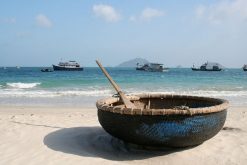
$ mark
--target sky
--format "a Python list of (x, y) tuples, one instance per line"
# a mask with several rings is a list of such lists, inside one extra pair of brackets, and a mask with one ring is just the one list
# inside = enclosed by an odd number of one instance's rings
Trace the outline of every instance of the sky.
[(180, 65), (184, 67), (189, 67), (193, 65), (200, 65), (207, 61), (214, 62), (218, 62), (226, 67), (239, 68), (243, 66), (247, 61), (247, 0), (175, 0), (171, 1), (157, 0), (124, 0), (120, 1), (112, 0), (25, 0), (0, 0), (0, 66), (50, 66), (57, 63), (62, 60), (76, 60), (83, 66), (96, 66), (95, 59), (99, 59), (105, 66), (115, 66), (125, 61), (135, 58), (144, 58), (152, 62), (157, 62), (162, 63), (166, 66), (173, 67)]

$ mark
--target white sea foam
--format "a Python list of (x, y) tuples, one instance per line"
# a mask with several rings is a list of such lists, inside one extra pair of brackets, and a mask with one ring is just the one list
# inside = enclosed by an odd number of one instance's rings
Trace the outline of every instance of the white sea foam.
[(84, 96), (110, 96), (112, 95), (112, 91), (110, 90), (72, 90), (59, 90), (55, 91), (49, 90), (31, 90), (13, 89), (3, 89), (5, 90), (0, 90), (0, 97), (22, 97), (43, 98), (61, 97), (65, 97)]
[(244, 87), (240, 86), (238, 87), (234, 87), (237, 89), (244, 89)]
[[(65, 97), (84, 96), (88, 97), (93, 96), (100, 96), (98, 97), (107, 96), (111, 96), (115, 93), (116, 93), (113, 89), (105, 88), (101, 89), (96, 87), (96, 88), (91, 87), (89, 88), (83, 89), (77, 88), (79, 89), (50, 89), (48, 90), (36, 88), (34, 88), (41, 84), (39, 83), (7, 83), (8, 88), (4, 88), (2, 87), (0, 91), (0, 97), (44, 97), (42, 98), (49, 97)], [(149, 91), (141, 89), (135, 90), (131, 88), (131, 89), (126, 90), (125, 93), (130, 94), (130, 93), (134, 94), (145, 93), (157, 93), (170, 94), (191, 95), (199, 96), (216, 97), (246, 97), (247, 99), (247, 90), (234, 90), (236, 91), (228, 90), (221, 91), (215, 90), (173, 90), (169, 89), (150, 90)], [(31, 89), (28, 88), (33, 88)]]
[[(6, 103), (10, 102), (11, 104), (13, 101), (18, 103), (18, 101), (21, 103), (29, 100), (30, 104), (33, 102), (40, 101), (46, 104), (50, 102), (57, 102), (61, 101), (65, 103), (64, 99), (68, 101), (67, 103), (71, 103), (71, 99), (74, 104), (80, 104), (82, 100), (90, 103), (95, 102), (99, 98), (110, 97), (116, 92), (112, 89), (104, 88), (106, 89), (96, 89), (92, 88), (88, 89), (64, 89), (42, 90), (38, 88), (27, 89), (5, 88), (0, 88), (0, 102)], [(237, 105), (241, 105), (246, 104), (247, 96), (247, 90), (239, 91), (220, 91), (192, 90), (194, 91), (186, 90), (178, 90), (174, 91), (170, 90), (158, 90), (150, 91), (145, 91), (140, 89), (135, 91), (131, 90), (124, 93), (130, 94), (151, 93), (173, 94), (201, 96), (210, 97), (221, 98), (229, 100), (232, 104)]]
[(141, 91), (143, 92), (137, 91), (132, 94), (148, 93), (155, 94), (159, 93), (160, 94), (169, 94), (186, 95), (202, 96), (211, 97), (247, 97), (247, 91), (209, 91), (199, 90), (191, 91), (187, 90), (189, 91), (173, 91), (155, 92)]
[(22, 89), (27, 89), (36, 87), (42, 83), (37, 83), (39, 82), (35, 83), (24, 83), (18, 82), (16, 83), (6, 83), (6, 86), (11, 88)]

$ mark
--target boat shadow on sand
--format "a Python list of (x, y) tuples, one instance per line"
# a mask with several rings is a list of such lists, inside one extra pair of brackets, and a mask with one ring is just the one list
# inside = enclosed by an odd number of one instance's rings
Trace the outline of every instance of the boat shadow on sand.
[(53, 150), (58, 151), (65, 153), (71, 154), (88, 157), (99, 157), (110, 160), (116, 160), (120, 161), (131, 160), (139, 160), (148, 158), (153, 157), (165, 155), (186, 150), (192, 148), (164, 148), (160, 149), (154, 148), (146, 148), (139, 146), (131, 144), (126, 143), (118, 139), (111, 136), (107, 133), (100, 127), (76, 127), (72, 128), (66, 128), (62, 129), (52, 132), (45, 136), (43, 141), (46, 146)]

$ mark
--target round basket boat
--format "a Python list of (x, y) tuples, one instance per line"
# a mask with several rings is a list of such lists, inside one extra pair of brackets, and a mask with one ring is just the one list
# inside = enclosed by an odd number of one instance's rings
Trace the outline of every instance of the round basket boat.
[(104, 130), (113, 136), (126, 142), (144, 146), (157, 147), (184, 147), (198, 145), (211, 138), (217, 134), (222, 128), (225, 122), (227, 113), (227, 109), (229, 105), (228, 101), (221, 99), (202, 97), (177, 95), (155, 94), (140, 94), (142, 95), (130, 96), (127, 97), (139, 108), (133, 109), (125, 108), (119, 98), (115, 98), (113, 97), (104, 99), (97, 101), (96, 105), (98, 109), (98, 119)]

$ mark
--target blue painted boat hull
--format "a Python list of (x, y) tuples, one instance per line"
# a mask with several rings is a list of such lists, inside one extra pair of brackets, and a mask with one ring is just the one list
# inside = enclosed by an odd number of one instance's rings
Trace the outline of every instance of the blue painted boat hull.
[(205, 114), (193, 115), (158, 115), (154, 116), (146, 115), (127, 115), (109, 112), (98, 109), (98, 118), (100, 123), (105, 130), (110, 134), (115, 137), (123, 140), (126, 142), (145, 146), (156, 147), (186, 147), (191, 146), (198, 145), (211, 138), (217, 134), (222, 128), (226, 120), (227, 110), (225, 110), (218, 112)]

